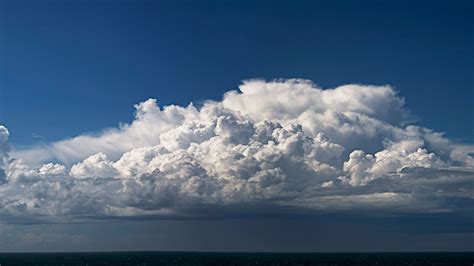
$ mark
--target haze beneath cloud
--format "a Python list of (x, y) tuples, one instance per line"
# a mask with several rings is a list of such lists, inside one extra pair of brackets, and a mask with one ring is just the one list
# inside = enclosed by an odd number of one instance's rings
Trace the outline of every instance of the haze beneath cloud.
[(34, 148), (10, 151), (7, 128), (0, 125), (0, 218), (10, 223), (42, 221), (56, 222), (90, 220), (109, 218), (158, 217), (205, 217), (210, 209), (217, 217), (221, 211), (244, 212), (249, 208), (262, 211), (273, 207), (277, 210), (303, 210), (309, 212), (340, 212), (369, 210), (376, 214), (430, 213), (445, 212), (472, 212), (474, 171), (473, 145), (455, 143), (438, 132), (410, 123), (410, 114), (404, 108), (404, 100), (389, 86), (347, 85), (325, 90), (305, 79), (273, 80), (246, 80), (239, 87), (239, 91), (228, 91), (221, 101), (207, 101), (201, 106), (158, 106), (155, 98), (136, 104), (135, 121), (91, 135), (84, 135)]

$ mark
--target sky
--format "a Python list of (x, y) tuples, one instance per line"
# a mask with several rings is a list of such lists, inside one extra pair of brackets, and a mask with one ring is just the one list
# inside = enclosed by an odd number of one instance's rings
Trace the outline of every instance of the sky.
[(434, 251), (474, 250), (473, 183), (474, 179), (473, 6), (472, 1), (363, 1), (134, 1), (24, 1), (0, 0), (0, 233), (0, 251), (182, 250), (215, 251)]

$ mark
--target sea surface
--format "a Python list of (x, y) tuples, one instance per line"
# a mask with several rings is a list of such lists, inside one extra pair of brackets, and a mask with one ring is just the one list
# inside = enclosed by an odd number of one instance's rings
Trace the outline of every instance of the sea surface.
[(474, 265), (474, 252), (436, 253), (227, 253), (183, 252), (95, 252), (91, 253), (0, 253), (0, 266), (17, 265), (97, 265), (208, 265), (470, 265)]

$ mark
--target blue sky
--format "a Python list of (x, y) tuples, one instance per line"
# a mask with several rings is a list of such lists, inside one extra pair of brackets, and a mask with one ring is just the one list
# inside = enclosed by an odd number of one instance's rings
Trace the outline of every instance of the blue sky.
[(186, 250), (210, 251), (474, 251), (473, 231), (474, 133), (473, 108), (474, 30), (472, 1), (222, 1), (102, 1), (83, 0), (47, 1), (0, 0), (0, 236), (0, 251)]
[[(236, 88), (242, 80), (252, 78), (304, 78), (312, 80), (324, 88), (353, 83), (392, 85), (407, 99), (407, 108), (426, 126), (463, 142), (473, 142), (473, 76), (473, 30), (471, 1), (395, 1), (391, 2), (369, 1), (362, 3), (347, 1), (242, 1), (118, 1), (2, 1), (2, 13), (0, 39), (2, 55), (0, 81), (1, 86), (0, 119), (11, 131), (11, 142), (16, 145), (30, 145), (39, 141), (53, 141), (131, 121), (134, 104), (151, 97), (157, 98), (160, 105), (198, 102), (207, 99), (220, 99), (225, 91)], [(35, 134), (45, 138), (31, 137)]]

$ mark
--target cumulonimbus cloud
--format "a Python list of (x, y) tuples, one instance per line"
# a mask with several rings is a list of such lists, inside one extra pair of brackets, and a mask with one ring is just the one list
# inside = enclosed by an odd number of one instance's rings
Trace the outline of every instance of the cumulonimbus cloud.
[(185, 107), (171, 105), (160, 108), (153, 98), (137, 104), (134, 122), (112, 129), (107, 129), (96, 135), (83, 135), (31, 149), (9, 152), (7, 128), (0, 126), (0, 166), (3, 177), (0, 187), (0, 215), (14, 219), (67, 219), (172, 215), (190, 215), (195, 208), (231, 208), (236, 205), (267, 206), (304, 209), (310, 211), (338, 211), (368, 209), (384, 212), (445, 212), (466, 211), (466, 202), (473, 202), (474, 161), (471, 155), (474, 146), (458, 144), (444, 138), (443, 134), (415, 125), (407, 125), (409, 116), (404, 107), (404, 102), (390, 86), (347, 85), (331, 89), (321, 89), (308, 80), (292, 79), (271, 81), (257, 80), (244, 81), (237, 91), (227, 92), (221, 101), (209, 101), (198, 108), (191, 104)]

